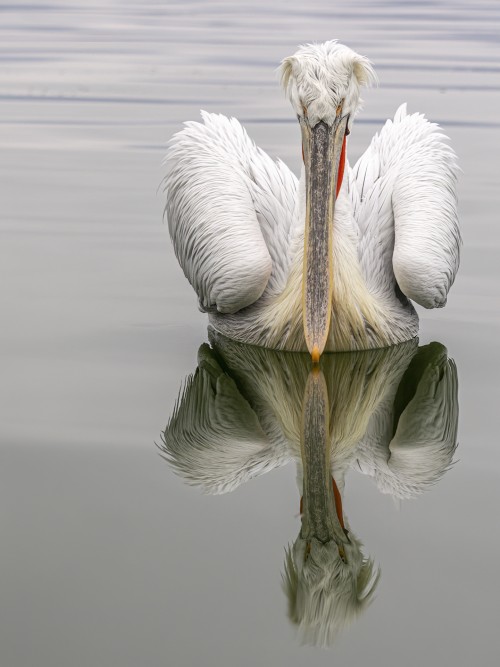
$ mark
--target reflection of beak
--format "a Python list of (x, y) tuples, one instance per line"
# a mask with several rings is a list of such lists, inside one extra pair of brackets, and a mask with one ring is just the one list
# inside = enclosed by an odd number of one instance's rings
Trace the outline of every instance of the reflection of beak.
[(331, 126), (321, 121), (311, 128), (306, 115), (300, 119), (306, 179), (306, 213), (304, 243), (303, 288), (303, 321), (306, 344), (315, 362), (317, 362), (326, 345), (330, 325), (333, 279), (332, 254), (332, 238), (335, 201), (342, 181), (345, 157), (345, 140), (348, 118), (339, 114)]
[(344, 546), (350, 541), (344, 527), (341, 499), (336, 483), (331, 476), (330, 465), (329, 406), (326, 382), (320, 369), (316, 367), (309, 374), (304, 395), (303, 406), (301, 443), (301, 454), (303, 469), (303, 496), (301, 502), (302, 525), (301, 536), (308, 544), (314, 539), (324, 544), (333, 539), (338, 546), (340, 555), (345, 560)]

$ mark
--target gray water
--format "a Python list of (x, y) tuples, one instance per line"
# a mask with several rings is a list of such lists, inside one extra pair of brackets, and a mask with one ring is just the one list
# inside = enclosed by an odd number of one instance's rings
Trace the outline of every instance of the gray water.
[[(500, 131), (500, 6), (496, 1), (362, 2), (168, 2), (57, 1), (0, 4), (0, 231), (0, 404), (2, 408), (0, 484), (1, 553), (0, 656), (1, 667), (262, 665), (496, 665), (498, 660), (500, 455), (498, 451), (499, 303), (498, 158)], [(365, 93), (365, 107), (350, 137), (351, 164), (383, 122), (404, 101), (443, 126), (461, 160), (460, 211), (464, 240), (462, 265), (445, 310), (421, 312), (421, 344), (440, 340), (458, 367), (460, 415), (456, 463), (435, 486), (414, 500), (396, 503), (353, 469), (345, 479), (349, 519), (383, 573), (372, 605), (328, 650), (301, 646), (288, 619), (281, 581), (285, 545), (294, 540), (299, 526), (295, 469), (290, 464), (255, 478), (228, 495), (208, 496), (182, 482), (156, 449), (185, 377), (195, 370), (198, 346), (207, 339), (206, 320), (172, 253), (157, 191), (165, 142), (184, 120), (197, 118), (201, 108), (239, 117), (258, 144), (297, 171), (301, 160), (297, 122), (278, 85), (275, 67), (301, 43), (336, 38), (372, 58), (381, 86)]]

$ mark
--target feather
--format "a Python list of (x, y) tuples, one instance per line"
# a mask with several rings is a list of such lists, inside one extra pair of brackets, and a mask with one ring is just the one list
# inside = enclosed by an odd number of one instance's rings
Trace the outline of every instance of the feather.
[(357, 162), (350, 177), (350, 191), (357, 194), (352, 198), (355, 218), (360, 232), (359, 253), (365, 276), (371, 283), (373, 289), (380, 289), (384, 281), (394, 276), (402, 292), (410, 299), (427, 308), (443, 306), (458, 269), (461, 239), (458, 222), (456, 191), (457, 166), (456, 157), (435, 124), (430, 123), (422, 114), (407, 114), (406, 105), (400, 105), (392, 121), (388, 120), (380, 132), (375, 136), (366, 152)]
[(202, 112), (203, 123), (190, 122), (170, 140), (165, 162), (166, 213), (174, 249), (186, 276), (197, 292), (202, 310), (216, 309), (223, 313), (234, 313), (256, 301), (268, 286), (275, 291), (283, 288), (286, 278), (289, 234), (293, 218), (297, 181), (282, 162), (275, 163), (251, 141), (237, 120)]

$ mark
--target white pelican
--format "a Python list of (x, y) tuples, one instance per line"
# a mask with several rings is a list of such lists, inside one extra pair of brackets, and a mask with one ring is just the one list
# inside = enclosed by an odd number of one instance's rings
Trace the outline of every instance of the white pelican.
[(327, 645), (366, 608), (372, 599), (379, 574), (351, 528), (342, 504), (346, 474), (350, 467), (372, 477), (381, 491), (403, 499), (421, 494), (450, 468), (456, 446), (458, 415), (457, 369), (439, 342), (418, 348), (416, 339), (392, 347), (368, 351), (324, 355), (320, 366), (311, 371), (310, 355), (286, 352), (239, 344), (209, 330), (210, 344), (200, 346), (197, 370), (184, 385), (166, 429), (161, 447), (163, 455), (186, 481), (212, 494), (228, 493), (250, 479), (292, 461), (296, 462), (298, 491), (301, 497), (301, 529), (293, 544), (287, 551), (283, 581), (289, 604), (289, 614), (304, 641)]
[(404, 105), (389, 119), (351, 170), (346, 157), (346, 140), (360, 106), (360, 87), (373, 83), (376, 76), (369, 60), (335, 41), (304, 46), (281, 63), (281, 80), (301, 126), (304, 163), (300, 182), (281, 161), (275, 162), (253, 143), (236, 119), (202, 112), (203, 123), (190, 122), (170, 140), (165, 162), (166, 213), (175, 252), (185, 274), (198, 294), (200, 310), (207, 311), (213, 327), (230, 338), (271, 348), (309, 351), (316, 361), (324, 349), (334, 351), (384, 347), (413, 338), (418, 333), (418, 318), (410, 299), (427, 308), (443, 307), (458, 268), (460, 240), (456, 198), (456, 156), (436, 127), (419, 114), (408, 114)]

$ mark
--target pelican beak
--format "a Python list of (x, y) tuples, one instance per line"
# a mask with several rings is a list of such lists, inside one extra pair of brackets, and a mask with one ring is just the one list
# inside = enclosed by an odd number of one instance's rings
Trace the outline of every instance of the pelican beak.
[(306, 114), (299, 118), (301, 128), (306, 180), (306, 213), (304, 243), (303, 288), (303, 321), (305, 340), (314, 363), (318, 362), (327, 342), (331, 316), (333, 279), (332, 249), (333, 224), (335, 204), (342, 180), (345, 157), (345, 138), (347, 133), (348, 115), (341, 116), (342, 109), (340, 104), (335, 119), (331, 126), (322, 121), (311, 127)]

